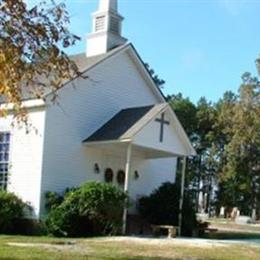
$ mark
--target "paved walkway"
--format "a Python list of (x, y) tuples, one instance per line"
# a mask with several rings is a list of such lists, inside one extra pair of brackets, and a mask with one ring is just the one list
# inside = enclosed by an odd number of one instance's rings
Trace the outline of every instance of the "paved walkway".
[(186, 246), (203, 247), (222, 247), (234, 245), (244, 245), (255, 246), (259, 247), (260, 241), (260, 239), (231, 239), (221, 240), (213, 239), (191, 238), (176, 238), (172, 239), (164, 238), (156, 238), (136, 237), (113, 237), (109, 238), (103, 238), (108, 241), (110, 240), (115, 241), (124, 241), (140, 243), (149, 244), (168, 244), (166, 243), (173, 244)]

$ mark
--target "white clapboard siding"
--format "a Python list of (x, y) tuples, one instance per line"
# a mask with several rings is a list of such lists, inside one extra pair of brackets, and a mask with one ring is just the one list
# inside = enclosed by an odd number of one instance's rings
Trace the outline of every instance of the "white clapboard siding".
[[(46, 121), (43, 166), (42, 189), (42, 199), (46, 191), (56, 191), (61, 192), (67, 187), (77, 186), (85, 181), (94, 180), (103, 180), (103, 171), (98, 175), (94, 174), (94, 162), (102, 162), (103, 155), (102, 151), (90, 149), (82, 145), (82, 141), (95, 131), (114, 115), (122, 109), (129, 107), (145, 106), (161, 102), (148, 85), (137, 69), (135, 65), (127, 53), (124, 52), (105, 61), (87, 74), (90, 79), (78, 79), (74, 82), (75, 88), (69, 84), (60, 91), (59, 96), (60, 106), (49, 106), (46, 113)], [(154, 183), (160, 183), (160, 179), (168, 179), (170, 171), (170, 180), (174, 181), (174, 159), (170, 160), (169, 171), (164, 171), (165, 176), (156, 175), (154, 180), (149, 181), (148, 184), (144, 182), (137, 194), (142, 193), (146, 190), (150, 190), (155, 187)], [(42, 213), (44, 213), (44, 201), (42, 204)], [(149, 171), (154, 172), (147, 165)], [(153, 185), (147, 189), (146, 185)]]
[[(105, 151), (97, 147), (92, 149), (81, 142), (89, 136), (122, 109), (162, 103), (162, 98), (155, 90), (150, 81), (145, 78), (145, 72), (139, 69), (134, 58), (133, 52), (121, 51), (87, 72), (88, 79), (79, 78), (68, 84), (61, 89), (58, 96), (59, 106), (48, 102), (46, 107), (34, 108), (29, 111), (29, 117), (33, 125), (37, 129), (38, 133), (32, 131), (27, 134), (24, 129), (11, 128), (11, 117), (5, 118), (0, 118), (0, 131), (11, 131), (11, 166), (8, 190), (14, 192), (25, 201), (29, 202), (34, 207), (33, 217), (38, 218), (45, 215), (45, 192), (50, 191), (62, 192), (68, 187), (78, 186), (87, 181), (104, 181), (104, 170), (108, 167), (112, 167), (116, 174), (117, 170), (124, 169), (125, 161), (125, 151), (120, 151), (115, 148), (110, 151)], [(152, 160), (148, 160), (141, 154), (135, 155), (132, 160), (131, 174), (129, 191), (130, 195), (134, 200), (141, 195), (147, 195), (165, 181), (175, 181), (175, 158)], [(100, 164), (100, 174), (94, 173), (94, 163)], [(134, 173), (137, 169), (140, 176), (138, 180), (134, 180)]]
[(38, 217), (40, 206), (40, 196), (41, 178), (42, 168), (43, 148), (45, 113), (44, 108), (37, 108), (29, 111), (29, 121), (32, 126), (29, 132), (26, 132), (25, 128), (12, 127), (11, 124), (13, 121), (12, 115), (5, 118), (0, 118), (0, 131), (10, 131), (11, 135), (10, 144), (10, 169), (8, 185), (8, 191), (13, 192), (26, 202), (29, 202), (33, 209), (33, 217)]

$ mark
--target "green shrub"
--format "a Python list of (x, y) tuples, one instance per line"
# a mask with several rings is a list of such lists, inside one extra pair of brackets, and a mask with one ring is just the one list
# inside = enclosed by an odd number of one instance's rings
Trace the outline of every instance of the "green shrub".
[(46, 226), (49, 233), (56, 236), (84, 236), (88, 235), (113, 234), (118, 233), (121, 228), (122, 214), (123, 209), (127, 196), (123, 191), (116, 187), (108, 184), (99, 183), (95, 182), (83, 184), (80, 188), (67, 192), (62, 202), (59, 206), (49, 207), (50, 210), (46, 220)]
[[(150, 224), (161, 225), (171, 225), (178, 226), (179, 204), (180, 194), (180, 190), (176, 184), (168, 183), (164, 183), (149, 196), (141, 198), (139, 201), (139, 211), (142, 217), (144, 217)], [(193, 230), (196, 226), (196, 215), (192, 204), (190, 199), (186, 196), (184, 199), (183, 208), (182, 234), (183, 235), (191, 236)]]
[(18, 233), (21, 231), (16, 229), (16, 227), (20, 221), (24, 218), (24, 214), (26, 207), (28, 210), (29, 206), (16, 196), (15, 194), (6, 192), (4, 191), (0, 191), (0, 233), (4, 233), (9, 234)]
[(64, 200), (67, 194), (68, 194), (72, 191), (74, 191), (78, 189), (74, 187), (73, 188), (69, 188), (65, 189), (65, 191), (61, 194), (60, 194), (56, 192), (52, 192), (50, 191), (46, 192), (45, 197), (45, 206), (47, 211), (51, 211), (50, 210), (55, 208), (59, 206)]
[(45, 195), (45, 206), (48, 211), (59, 206), (63, 201), (64, 200), (64, 196), (61, 195), (55, 192), (47, 192)]

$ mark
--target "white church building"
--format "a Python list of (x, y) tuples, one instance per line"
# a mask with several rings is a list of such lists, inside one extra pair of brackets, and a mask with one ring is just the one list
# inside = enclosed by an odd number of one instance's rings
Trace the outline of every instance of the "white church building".
[(123, 17), (118, 13), (117, 0), (100, 0), (98, 10), (93, 15), (93, 31), (88, 35), (86, 52), (71, 57), (77, 64), (80, 70), (86, 77), (80, 77), (70, 82), (65, 83), (58, 91), (59, 105), (50, 102), (52, 93), (46, 93), (46, 101), (35, 99), (25, 100), (23, 104), (28, 108), (30, 122), (37, 131), (26, 132), (25, 129), (12, 126), (13, 117), (11, 113), (5, 118), (0, 118), (0, 187), (16, 194), (24, 201), (29, 202), (33, 208), (33, 218), (39, 219), (45, 216), (45, 195), (47, 191), (63, 192), (67, 187), (76, 187), (86, 182), (93, 181), (106, 182), (117, 185), (128, 192), (132, 200), (136, 201), (140, 196), (148, 195), (156, 188), (166, 181), (174, 182), (177, 158), (190, 156), (196, 154), (183, 128), (149, 73), (134, 46), (121, 36)]

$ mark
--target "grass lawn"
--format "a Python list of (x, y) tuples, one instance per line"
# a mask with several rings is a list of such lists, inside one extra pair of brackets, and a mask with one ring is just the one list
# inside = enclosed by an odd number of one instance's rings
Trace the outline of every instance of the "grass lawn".
[(222, 231), (219, 231), (215, 233), (208, 233), (203, 236), (204, 238), (215, 239), (250, 239), (260, 239), (260, 233), (258, 234), (254, 233), (242, 232), (229, 232), (231, 231), (226, 232)]
[(235, 230), (245, 231), (252, 232), (256, 232), (260, 234), (260, 223), (256, 224), (237, 224), (233, 221), (229, 219), (222, 219), (214, 218), (207, 221), (211, 224), (210, 225), (221, 229), (222, 228), (227, 228)]
[(221, 239), (260, 239), (260, 224), (236, 224), (235, 222), (228, 219), (211, 219), (210, 221), (209, 219), (210, 226), (211, 228), (215, 228), (219, 230), (217, 231), (219, 232), (206, 234), (204, 237), (206, 238)]
[[(84, 259), (133, 259), (131, 260), (140, 259), (158, 260), (181, 259), (260, 259), (260, 246), (252, 246), (244, 244), (240, 245), (228, 245), (216, 246), (212, 245), (208, 246), (199, 245), (195, 246), (190, 244), (178, 244), (176, 240), (149, 239), (139, 240), (132, 238), (102, 238), (80, 239), (60, 239), (44, 237), (1, 236), (0, 237), (0, 259), (12, 260), (25, 259), (60, 259), (64, 260), (71, 259), (79, 260)], [(15, 243), (18, 243), (18, 247)]]

